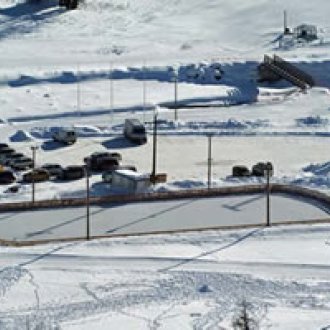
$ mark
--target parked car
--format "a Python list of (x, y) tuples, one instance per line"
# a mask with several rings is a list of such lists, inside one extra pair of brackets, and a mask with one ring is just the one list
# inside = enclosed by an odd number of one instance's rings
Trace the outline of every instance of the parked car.
[(137, 119), (126, 119), (124, 123), (124, 128), (123, 133), (126, 138), (133, 142), (137, 143), (142, 144), (147, 142), (147, 138), (145, 126)]
[(49, 173), (51, 177), (53, 177), (60, 178), (62, 174), (63, 170), (62, 166), (60, 164), (52, 163), (47, 163), (43, 165), (42, 164), (41, 168), (46, 169)]
[(102, 152), (95, 152), (93, 153), (89, 156), (84, 158), (83, 160), (86, 165), (91, 164), (89, 163), (98, 162), (96, 161), (102, 158), (106, 158), (108, 157), (119, 160), (120, 162), (122, 159), (122, 157), (120, 153), (116, 152), (100, 151)]
[(4, 143), (0, 143), (0, 149), (7, 148), (9, 147), (8, 144)]
[(13, 159), (10, 163), (10, 167), (15, 170), (20, 171), (29, 169), (33, 168), (33, 161), (31, 158), (25, 157), (21, 157), (23, 158)]
[(76, 142), (77, 138), (77, 134), (74, 128), (68, 128), (62, 127), (53, 133), (52, 137), (54, 141), (63, 143), (68, 144), (72, 144)]
[(3, 162), (4, 165), (7, 166), (12, 166), (10, 165), (12, 161), (18, 159), (23, 158), (25, 157), (23, 153), (16, 153), (16, 152), (12, 154), (8, 154)]
[(4, 171), (0, 171), (0, 184), (10, 184), (16, 181), (16, 177), (12, 171), (8, 170), (2, 170)]
[(72, 165), (64, 168), (63, 167), (62, 173), (60, 177), (60, 179), (65, 180), (74, 180), (82, 178), (85, 176), (85, 171), (86, 173), (85, 167), (80, 165)]
[(232, 176), (235, 177), (246, 177), (251, 175), (251, 173), (249, 169), (245, 166), (241, 165), (235, 165), (237, 166), (233, 166), (232, 171)]
[(96, 152), (87, 157), (84, 158), (84, 162), (88, 167), (90, 170), (95, 171), (100, 171), (110, 169), (114, 167), (119, 165), (119, 161), (122, 159), (121, 154), (120, 154), (116, 152), (109, 153), (111, 152)]
[(270, 176), (274, 175), (273, 174), (273, 167), (272, 163), (268, 162), (268, 163), (263, 162), (259, 162), (253, 166), (252, 169), (252, 174), (253, 176), (257, 176), (262, 177), (260, 176), (265, 176), (268, 164), (270, 167)]
[(12, 152), (1, 154), (0, 152), (0, 164), (3, 165), (8, 166), (8, 162), (13, 158), (18, 158), (20, 157), (15, 155), (19, 155), (24, 156), (24, 155), (20, 153), (16, 153), (15, 151), (13, 152)]
[(137, 170), (135, 166), (131, 165), (119, 165), (110, 170), (108, 170), (102, 173), (102, 181), (105, 183), (111, 183), (112, 181), (112, 176), (114, 171), (117, 170), (128, 170), (136, 172)]
[(49, 180), (50, 176), (48, 171), (44, 169), (40, 168), (35, 168), (28, 172), (24, 173), (22, 177), (23, 181), (24, 182), (28, 183), (35, 182), (41, 182)]
[(3, 164), (3, 163), (6, 159), (7, 157), (8, 159), (8, 155), (15, 153), (15, 150), (9, 147), (2, 147), (4, 148), (0, 149), (0, 163)]

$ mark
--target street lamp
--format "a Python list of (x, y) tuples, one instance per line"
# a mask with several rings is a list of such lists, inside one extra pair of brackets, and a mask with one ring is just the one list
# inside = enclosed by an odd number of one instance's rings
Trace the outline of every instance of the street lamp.
[(87, 164), (85, 167), (86, 186), (86, 237), (88, 241), (90, 238), (90, 192), (89, 173), (89, 169)]
[(38, 146), (31, 146), (32, 154), (33, 163), (32, 178), (32, 201), (33, 205), (35, 201), (35, 179), (34, 175), (36, 162), (36, 151), (38, 148)]
[(145, 119), (146, 105), (146, 63), (144, 60), (143, 65), (143, 73), (142, 77), (143, 83), (143, 123), (145, 123)]
[(273, 167), (272, 163), (268, 162), (265, 165), (266, 186), (266, 225), (269, 226), (270, 226), (270, 177), (273, 173)]
[(154, 109), (153, 128), (153, 151), (152, 164), (151, 183), (155, 184), (156, 182), (156, 174), (157, 156), (157, 122), (158, 112), (158, 108), (156, 105)]
[(175, 67), (173, 67), (172, 76), (172, 80), (174, 83), (174, 120), (177, 121), (178, 117), (178, 112), (177, 114), (178, 108), (178, 103), (177, 105), (178, 97), (178, 81), (179, 73), (177, 68)]
[(208, 168), (208, 172), (207, 176), (208, 180), (208, 189), (212, 188), (211, 187), (211, 175), (212, 155), (212, 140), (213, 133), (209, 133), (207, 134), (208, 140), (208, 156), (207, 160)]

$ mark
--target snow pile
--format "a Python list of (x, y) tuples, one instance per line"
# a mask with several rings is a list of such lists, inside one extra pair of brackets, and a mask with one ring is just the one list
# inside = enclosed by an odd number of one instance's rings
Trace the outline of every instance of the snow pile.
[(292, 183), (307, 186), (309, 186), (313, 188), (328, 190), (330, 189), (330, 162), (325, 162), (327, 163), (317, 164), (311, 164), (303, 168), (303, 174), (299, 177), (292, 180)]
[(224, 130), (241, 130), (254, 129), (264, 127), (269, 127), (269, 123), (268, 120), (263, 120), (259, 119), (253, 120), (239, 120), (234, 118), (230, 118), (226, 121), (181, 121), (183, 120), (175, 122), (171, 121), (160, 121), (158, 127), (158, 131), (177, 130), (182, 130), (186, 131), (188, 130), (195, 133), (199, 132), (203, 130), (212, 130), (213, 133)]
[(297, 118), (296, 120), (297, 126), (302, 127), (311, 126), (313, 127), (326, 126), (330, 124), (330, 120), (328, 118), (324, 118), (320, 116), (307, 116), (309, 117)]
[(10, 141), (15, 142), (24, 142), (24, 141), (28, 142), (33, 141), (35, 140), (33, 136), (28, 132), (24, 130), (17, 130), (15, 134), (10, 137)]
[(312, 164), (303, 168), (303, 171), (312, 173), (313, 175), (322, 176), (330, 176), (330, 162), (325, 162), (327, 163), (319, 164)]

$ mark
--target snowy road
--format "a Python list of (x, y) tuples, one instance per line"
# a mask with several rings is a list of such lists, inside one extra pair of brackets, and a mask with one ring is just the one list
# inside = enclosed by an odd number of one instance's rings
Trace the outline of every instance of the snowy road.
[[(125, 234), (148, 233), (163, 231), (185, 230), (223, 226), (255, 224), (265, 223), (265, 195), (255, 194), (257, 195), (199, 199), (189, 199), (170, 201), (104, 205), (91, 207), (91, 236), (118, 234)], [(27, 240), (52, 239), (70, 237), (84, 237), (86, 233), (86, 207), (81, 207), (5, 213), (0, 214), (0, 230), (2, 239)], [(276, 222), (290, 220), (305, 220), (329, 218), (328, 212), (304, 201), (281, 195), (273, 195), (271, 199), (271, 221)]]

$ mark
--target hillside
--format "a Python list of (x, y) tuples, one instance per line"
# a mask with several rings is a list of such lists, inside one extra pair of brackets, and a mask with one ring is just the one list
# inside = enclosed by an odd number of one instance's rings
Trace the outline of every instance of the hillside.
[[(217, 58), (224, 59), (232, 58), (260, 60), (264, 52), (272, 52), (278, 45), (272, 43), (283, 31), (283, 9), (288, 11), (288, 23), (291, 28), (303, 23), (315, 24), (327, 35), (330, 28), (326, 13), (330, 10), (329, 1), (321, 0), (305, 2), (294, 0), (289, 2), (282, 0), (259, 0), (247, 3), (243, 0), (230, 1), (222, 0), (201, 1), (197, 0), (168, 0), (165, 5), (162, 0), (84, 0), (76, 11), (67, 11), (57, 6), (57, 0), (45, 0), (39, 4), (28, 4), (24, 1), (16, 0), (1, 0), (0, 21), (0, 38), (7, 46), (2, 48), (0, 58), (2, 67), (8, 67), (3, 60), (9, 60), (16, 65), (49, 63), (106, 62), (113, 59), (123, 62), (139, 62), (143, 60), (161, 63)], [(287, 55), (293, 58), (297, 56), (315, 60), (328, 58), (328, 47), (305, 47), (305, 49), (290, 50)]]

